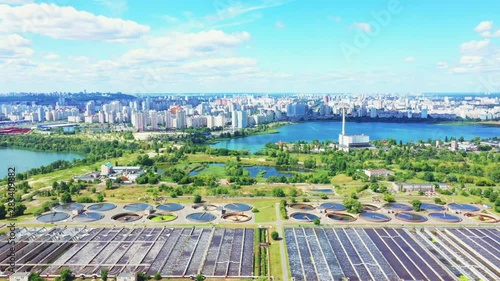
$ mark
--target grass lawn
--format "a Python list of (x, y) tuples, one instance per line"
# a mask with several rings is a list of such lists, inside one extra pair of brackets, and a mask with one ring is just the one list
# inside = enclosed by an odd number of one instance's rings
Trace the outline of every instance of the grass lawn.
[(255, 222), (257, 223), (272, 222), (276, 220), (276, 213), (275, 206), (276, 202), (279, 202), (279, 199), (257, 199), (259, 200), (254, 199), (252, 203), (254, 207), (258, 209), (259, 211), (258, 213), (254, 213), (255, 217)]
[[(274, 280), (282, 280), (282, 272), (281, 259), (286, 257), (281, 257), (280, 250), (280, 246), (278, 241), (273, 241), (271, 238), (271, 244), (269, 248), (270, 258), (270, 273), (274, 278)], [(273, 229), (268, 230), (272, 232)]]

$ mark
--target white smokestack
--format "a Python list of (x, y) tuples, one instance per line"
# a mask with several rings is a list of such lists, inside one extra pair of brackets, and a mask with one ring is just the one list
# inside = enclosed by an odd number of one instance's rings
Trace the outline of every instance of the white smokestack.
[(342, 127), (342, 135), (345, 135), (345, 108), (343, 108), (343, 112)]

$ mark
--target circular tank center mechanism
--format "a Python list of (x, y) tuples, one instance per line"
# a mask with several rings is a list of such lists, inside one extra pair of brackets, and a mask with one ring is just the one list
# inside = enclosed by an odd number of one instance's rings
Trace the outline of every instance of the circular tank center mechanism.
[(395, 217), (398, 219), (402, 221), (409, 222), (424, 222), (428, 220), (425, 216), (416, 213), (408, 212), (400, 212), (395, 215)]
[(247, 204), (241, 203), (232, 203), (224, 205), (224, 208), (231, 211), (240, 212), (250, 211), (253, 207)]
[(193, 213), (186, 216), (186, 219), (196, 222), (200, 222), (204, 223), (212, 221), (216, 219), (216, 216), (210, 213), (204, 212), (196, 212), (198, 213)]
[(360, 217), (368, 221), (373, 222), (387, 222), (391, 220), (391, 218), (384, 214), (381, 214), (381, 213), (366, 211), (368, 212), (362, 212), (360, 215)]
[(251, 216), (241, 213), (227, 213), (223, 215), (222, 214), (222, 218), (227, 221), (234, 222), (246, 222), (250, 220), (251, 218)]
[(196, 204), (198, 205), (193, 205), (193, 208), (196, 210), (210, 211), (214, 211), (217, 210), (217, 206), (212, 204)]
[(152, 206), (148, 204), (144, 203), (134, 203), (126, 205), (123, 208), (124, 210), (132, 212), (137, 212), (144, 211), (148, 209), (152, 210)]
[(378, 211), (380, 208), (378, 206), (370, 204), (362, 204), (362, 207), (363, 211)]
[(313, 214), (300, 212), (295, 212), (297, 213), (293, 213), (289, 216), (296, 220), (306, 222), (312, 222), (319, 217)]
[(93, 204), (87, 207), (88, 210), (95, 211), (108, 211), (116, 208), (116, 205), (112, 203), (96, 203), (98, 204)]
[(303, 210), (307, 211), (310, 210), (314, 210), (315, 208), (315, 207), (309, 204), (299, 203), (294, 203), (289, 205), (290, 208), (298, 210)]
[(357, 218), (352, 215), (343, 213), (329, 212), (331, 213), (327, 213), (326, 216), (327, 217), (332, 220), (342, 222), (352, 222), (356, 220), (356, 219)]
[(172, 212), (174, 211), (178, 211), (184, 208), (185, 207), (181, 204), (175, 203), (168, 203), (160, 205), (157, 206), (157, 210), (164, 211)]
[(41, 215), (37, 217), (37, 220), (44, 223), (50, 223), (57, 222), (65, 220), (69, 218), (69, 214), (61, 212), (52, 212), (50, 213)]
[(111, 217), (111, 219), (116, 221), (119, 222), (125, 222), (123, 223), (129, 222), (133, 222), (141, 219), (142, 217), (143, 216), (133, 213), (121, 213)]
[(175, 220), (177, 217), (177, 215), (173, 213), (155, 213), (155, 214), (148, 216), (148, 219), (153, 222), (167, 222)]

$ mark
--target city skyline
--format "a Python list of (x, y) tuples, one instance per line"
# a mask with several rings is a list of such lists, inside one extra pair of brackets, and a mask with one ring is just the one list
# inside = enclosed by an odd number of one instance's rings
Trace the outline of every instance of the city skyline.
[(494, 1), (481, 5), (466, 4), (450, 5), (428, 1), (373, 1), (362, 6), (344, 1), (333, 3), (325, 1), (218, 1), (164, 2), (152, 1), (145, 4), (138, 1), (92, 1), (84, 2), (56, 1), (0, 0), (0, 92), (19, 92), (88, 91), (136, 93), (164, 92), (175, 93), (198, 92), (202, 93), (217, 92), (323, 92), (497, 92), (500, 87), (499, 19), (496, 12), (500, 4)]

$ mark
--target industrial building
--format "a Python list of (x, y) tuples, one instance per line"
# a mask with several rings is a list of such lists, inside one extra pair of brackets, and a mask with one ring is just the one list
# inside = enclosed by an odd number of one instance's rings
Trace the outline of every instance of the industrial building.
[(342, 126), (342, 131), (340, 135), (339, 133), (339, 149), (345, 151), (350, 151), (351, 149), (362, 148), (369, 148), (370, 146), (370, 141), (369, 136), (362, 134), (346, 135), (345, 130), (345, 108), (343, 109)]

